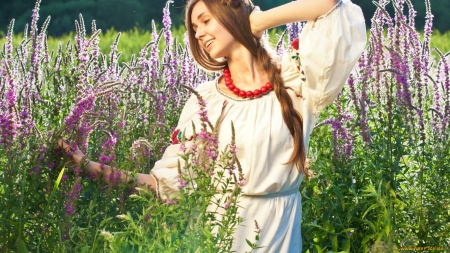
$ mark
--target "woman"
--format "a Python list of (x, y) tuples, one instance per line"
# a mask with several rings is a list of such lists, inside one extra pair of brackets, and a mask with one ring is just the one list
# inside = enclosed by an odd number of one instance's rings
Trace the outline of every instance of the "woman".
[[(366, 31), (361, 9), (347, 0), (300, 0), (263, 12), (257, 11), (250, 0), (189, 0), (186, 9), (186, 24), (193, 57), (200, 66), (210, 71), (223, 71), (223, 75), (213, 81), (200, 84), (197, 90), (206, 102), (209, 120), (214, 123), (219, 118), (219, 149), (223, 150), (231, 139), (231, 120), (236, 130), (237, 156), (241, 163), (246, 180), (242, 190), (244, 195), (240, 200), (241, 209), (238, 214), (244, 218), (244, 223), (237, 227), (234, 236), (233, 250), (240, 252), (249, 251), (245, 238), (254, 234), (253, 220), (257, 220), (262, 230), (258, 245), (263, 247), (257, 252), (301, 252), (301, 196), (298, 190), (304, 175), (308, 173), (306, 158), (309, 137), (320, 112), (336, 98), (351, 70), (356, 63), (366, 43)], [(176, 195), (179, 185), (177, 166), (180, 144), (175, 143), (167, 148), (161, 160), (156, 163), (150, 174), (137, 174), (137, 183), (149, 185), (163, 199)], [(299, 45), (294, 43), (287, 54), (280, 60), (272, 57), (259, 39), (266, 29), (293, 22), (309, 21), (303, 29), (299, 39)], [(191, 123), (199, 125), (197, 99), (193, 96), (187, 102), (180, 117), (177, 130), (183, 130), (186, 137), (192, 136)], [(111, 172), (110, 168), (88, 160), (79, 149), (72, 153), (75, 162), (86, 165), (86, 171), (104, 173), (104, 179)], [(63, 147), (67, 147), (66, 143), (59, 142)]]

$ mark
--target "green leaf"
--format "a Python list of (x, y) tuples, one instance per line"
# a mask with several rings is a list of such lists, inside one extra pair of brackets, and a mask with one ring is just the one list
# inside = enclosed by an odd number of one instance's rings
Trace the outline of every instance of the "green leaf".
[(345, 210), (345, 206), (344, 197), (343, 195), (335, 185), (333, 185), (333, 189), (332, 187), (333, 192), (337, 195), (341, 203), (341, 206), (343, 210)]
[(322, 253), (323, 251), (319, 245), (314, 245), (317, 251), (317, 253)]
[(373, 235), (368, 235), (363, 239), (361, 244), (365, 245), (363, 244), (365, 244), (370, 240), (375, 238), (377, 236)]
[(65, 170), (65, 167), (63, 167), (60, 172), (58, 177), (55, 183), (48, 202), (44, 212), (44, 218), (47, 213), (49, 207), (56, 191), (60, 183), (60, 182)]
[(381, 206), (380, 204), (376, 203), (374, 204), (372, 204), (364, 213), (362, 217), (363, 219), (367, 214), (367, 213), (373, 209), (377, 208), (377, 207)]
[(340, 234), (345, 234), (343, 233), (349, 232), (353, 230), (355, 231), (357, 229), (353, 228), (347, 228), (345, 229), (341, 231), (340, 230)]
[(24, 242), (23, 238), (19, 238), (18, 245), (18, 253), (27, 253), (29, 252), (26, 245), (25, 240)]
[(335, 251), (335, 253), (338, 249), (338, 245), (337, 234), (334, 234), (332, 238), (332, 243), (333, 251)]
[(343, 250), (343, 252), (350, 252), (350, 249), (351, 245), (350, 244), (350, 240), (344, 239), (346, 240), (342, 240), (341, 243)]

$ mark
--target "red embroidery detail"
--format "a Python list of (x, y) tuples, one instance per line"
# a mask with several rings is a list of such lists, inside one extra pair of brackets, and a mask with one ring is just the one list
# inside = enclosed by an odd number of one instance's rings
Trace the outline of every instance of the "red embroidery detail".
[[(182, 140), (182, 138), (183, 132), (182, 132), (178, 129), (177, 129), (172, 133), (171, 140), (172, 144), (180, 144)], [(193, 136), (192, 136), (188, 139), (185, 140), (189, 141), (193, 140)]]
[(171, 140), (173, 144), (178, 144), (180, 143), (178, 139), (178, 134), (180, 131), (181, 130), (177, 129), (172, 133)]
[(291, 44), (292, 47), (296, 50), (300, 49), (299, 48), (299, 38), (296, 38)]
[(294, 89), (292, 87), (288, 86), (286, 86), (285, 89), (288, 89), (294, 91), (294, 92), (296, 95), (296, 97), (303, 98), (303, 96), (296, 93)]

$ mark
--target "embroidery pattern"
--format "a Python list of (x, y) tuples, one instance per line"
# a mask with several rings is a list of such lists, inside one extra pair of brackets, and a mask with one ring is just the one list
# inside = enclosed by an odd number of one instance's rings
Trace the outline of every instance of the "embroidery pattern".
[(288, 86), (284, 88), (287, 89), (294, 91), (294, 92), (296, 95), (296, 97), (301, 98), (302, 98), (304, 97), (296, 92), (295, 91), (292, 87)]
[[(304, 83), (306, 82), (306, 78), (304, 72), (302, 68), (302, 62), (299, 53), (299, 38), (296, 38), (291, 44), (289, 49), (288, 50), (289, 56), (297, 68), (298, 72), (299, 71), (301, 82)], [(290, 87), (284, 87), (293, 91), (294, 91), (297, 97), (303, 98), (302, 95), (298, 94), (295, 90)], [(302, 85), (304, 84), (300, 84), (300, 87), (304, 86)]]
[(333, 8), (324, 15), (321, 16), (316, 19), (318, 20), (326, 18), (339, 8), (343, 3), (343, 1), (341, 0), (340, 2), (336, 4)]
[(291, 43), (291, 47), (290, 47), (288, 52), (289, 52), (291, 59), (295, 61), (298, 71), (302, 71), (301, 70), (302, 65), (298, 50), (299, 48), (299, 38), (297, 38)]
[[(171, 139), (172, 144), (180, 144), (182, 142), (182, 138), (183, 134), (181, 130), (180, 129), (176, 129), (172, 134)], [(193, 139), (193, 136), (192, 136), (188, 139), (185, 140), (190, 141)]]

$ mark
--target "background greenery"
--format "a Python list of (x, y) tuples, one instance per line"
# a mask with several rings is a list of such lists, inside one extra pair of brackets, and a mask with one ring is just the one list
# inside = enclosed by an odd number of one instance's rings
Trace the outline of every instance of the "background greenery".
[[(162, 18), (162, 9), (167, 1), (153, 0), (42, 0), (40, 13), (41, 17), (39, 25), (41, 24), (49, 14), (52, 18), (51, 25), (48, 29), (49, 35), (54, 36), (58, 36), (74, 30), (74, 20), (78, 19), (78, 14), (82, 13), (87, 24), (89, 24), (94, 18), (97, 22), (97, 27), (104, 31), (113, 27), (121, 32), (135, 28), (149, 30), (152, 18), (159, 22)], [(16, 0), (12, 1), (0, 1), (0, 29), (4, 34), (11, 19), (16, 18), (15, 32), (20, 32), (29, 20), (36, 0)], [(434, 28), (442, 32), (450, 30), (450, 22), (447, 21), (445, 14), (450, 12), (450, 1), (446, 0), (430, 0), (434, 16)], [(182, 24), (184, 7), (187, 0), (175, 0), (170, 8), (173, 24), (177, 27)], [(418, 14), (416, 21), (416, 26), (418, 30), (423, 30), (425, 13), (425, 3), (421, 0), (411, 0)], [(353, 2), (361, 6), (365, 15), (368, 28), (370, 25), (370, 20), (376, 8), (372, 1), (368, 0), (354, 0)], [(264, 10), (289, 2), (286, 0), (254, 0), (255, 4), (260, 6)], [(393, 11), (391, 6), (390, 10)]]
[[(141, 50), (147, 43), (151, 41), (151, 31), (140, 30), (136, 27), (132, 29), (121, 33), (120, 43), (118, 45), (118, 50), (123, 54), (118, 58), (119, 62), (126, 62), (130, 60), (133, 54), (135, 54)], [(439, 31), (434, 31), (431, 38), (431, 48), (437, 47), (444, 52), (450, 51), (450, 31), (441, 34)], [(100, 49), (103, 54), (109, 54), (111, 50), (110, 45), (112, 45), (117, 36), (118, 32), (116, 29), (112, 28), (103, 32), (99, 35), (100, 41)], [(74, 38), (73, 28), (70, 33), (56, 37), (50, 37), (47, 39), (49, 51), (57, 51), (59, 41), (65, 43)], [(172, 33), (179, 43), (183, 44), (183, 38), (185, 30), (184, 26), (180, 26), (177, 28), (172, 28)], [(276, 34), (281, 32), (274, 29), (269, 31), (272, 44), (277, 43), (277, 38)], [(18, 46), (22, 39), (22, 35), (14, 34), (13, 41), (14, 46)], [(0, 45), (6, 43), (6, 38), (0, 38)], [(162, 53), (164, 48), (161, 43), (159, 46), (159, 52)], [(433, 49), (432, 56), (437, 60), (437, 54)]]

